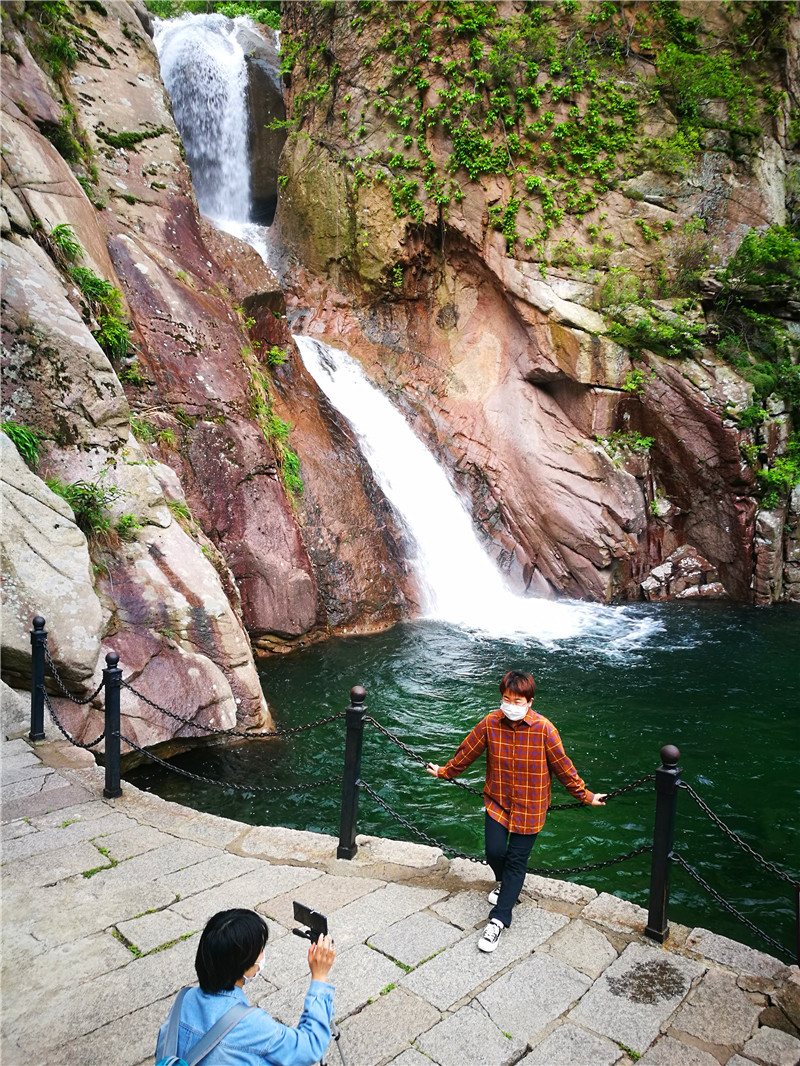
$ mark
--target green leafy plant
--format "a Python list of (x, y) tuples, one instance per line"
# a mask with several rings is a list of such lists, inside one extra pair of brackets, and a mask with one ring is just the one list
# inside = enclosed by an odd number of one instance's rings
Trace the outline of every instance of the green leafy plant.
[(108, 536), (112, 528), (111, 524), (110, 507), (126, 494), (120, 487), (105, 484), (101, 474), (91, 481), (81, 479), (71, 483), (65, 483), (54, 477), (46, 479), (46, 484), (57, 495), (61, 496), (72, 508), (77, 526), (89, 540)]
[(129, 131), (122, 131), (115, 133), (98, 126), (95, 131), (97, 136), (108, 145), (115, 148), (131, 149), (146, 139), (156, 138), (169, 132), (168, 128), (163, 126), (151, 130)]
[(642, 392), (646, 383), (650, 378), (644, 370), (636, 368), (629, 371), (626, 375), (621, 386), (622, 390), (631, 393), (637, 394)]
[(83, 249), (74, 232), (72, 226), (66, 223), (60, 223), (53, 227), (49, 234), (49, 241), (56, 258), (60, 260), (63, 265), (67, 266), (82, 257)]
[(635, 430), (618, 430), (611, 433), (609, 437), (596, 436), (594, 440), (605, 449), (612, 458), (616, 458), (625, 450), (637, 455), (647, 455), (655, 442), (655, 438), (644, 436)]
[(155, 425), (145, 417), (139, 417), (132, 415), (130, 421), (131, 430), (135, 438), (142, 443), (151, 444), (157, 441), (158, 431)]
[(284, 364), (288, 357), (288, 351), (274, 345), (264, 351), (264, 355), (268, 364), (272, 366), (279, 366)]
[(43, 438), (39, 431), (9, 420), (0, 423), (0, 428), (11, 440), (24, 460), (33, 470), (37, 469), (39, 458), (39, 449), (40, 443)]
[(116, 521), (115, 528), (122, 541), (134, 541), (139, 530), (143, 528), (142, 524), (137, 520), (136, 516), (131, 513), (125, 513)]
[(191, 512), (185, 501), (173, 500), (168, 500), (167, 505), (172, 515), (181, 524), (190, 524), (193, 520)]
[(642, 295), (642, 281), (628, 269), (624, 267), (616, 267), (609, 270), (598, 290), (597, 300), (599, 308), (604, 310), (613, 307), (623, 308), (638, 303)]
[(800, 434), (794, 434), (790, 438), (784, 455), (775, 459), (769, 468), (757, 472), (757, 478), (759, 485), (763, 492), (762, 506), (768, 509), (776, 508), (783, 499), (796, 485), (800, 484)]

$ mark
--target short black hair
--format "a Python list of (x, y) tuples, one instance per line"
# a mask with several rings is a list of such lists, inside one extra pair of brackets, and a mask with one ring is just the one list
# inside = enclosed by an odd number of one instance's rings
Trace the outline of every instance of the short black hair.
[(201, 935), (195, 961), (195, 966), (200, 987), (203, 992), (211, 994), (231, 990), (248, 969), (253, 966), (263, 950), (268, 938), (268, 927), (264, 917), (251, 910), (238, 908), (218, 912), (209, 919)]
[(524, 697), (527, 700), (534, 698), (536, 685), (534, 679), (530, 674), (514, 670), (510, 670), (504, 676), (500, 682), (499, 687), (501, 695), (509, 692), (515, 695)]

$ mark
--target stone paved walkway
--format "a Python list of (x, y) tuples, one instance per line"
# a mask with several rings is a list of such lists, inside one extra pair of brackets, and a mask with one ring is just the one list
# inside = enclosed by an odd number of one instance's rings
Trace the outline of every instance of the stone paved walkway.
[(297, 1023), (308, 981), (305, 943), (291, 935), (293, 898), (327, 913), (338, 954), (332, 974), (341, 1039), (324, 1058), (334, 1066), (511, 1066), (624, 1066), (637, 1060), (643, 1066), (795, 1066), (800, 1058), (800, 970), (702, 929), (674, 928), (669, 950), (642, 937), (645, 913), (633, 904), (579, 885), (530, 876), (515, 916), (494, 954), (481, 954), (475, 946), (488, 912), (486, 867), (444, 857), (437, 849), (365, 837), (354, 862), (336, 860), (334, 838), (276, 828), (250, 827), (171, 804), (127, 786), (121, 800), (102, 800), (102, 775), (90, 756), (59, 742), (36, 746), (15, 739), (2, 747), (2, 1066), (150, 1066), (157, 1032), (177, 989), (193, 981), (197, 934), (211, 913), (230, 906), (253, 906), (270, 919), (265, 978), (247, 986), (253, 1000), (290, 1025)]

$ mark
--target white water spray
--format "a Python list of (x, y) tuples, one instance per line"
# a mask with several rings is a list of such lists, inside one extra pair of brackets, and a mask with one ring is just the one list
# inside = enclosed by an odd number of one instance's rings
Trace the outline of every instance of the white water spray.
[(304, 364), (329, 400), (351, 425), (377, 481), (406, 528), (411, 545), (409, 559), (421, 586), (424, 616), (499, 637), (531, 636), (542, 642), (592, 632), (619, 646), (640, 640), (654, 623), (651, 619), (633, 619), (623, 608), (611, 609), (583, 603), (549, 601), (515, 594), (477, 539), (470, 516), (437, 460), (415, 435), (400, 412), (369, 380), (357, 362), (346, 353), (307, 336), (294, 336)]
[(187, 15), (175, 20), (157, 21), (154, 42), (159, 55), (163, 79), (171, 100), (175, 117), (184, 145), (200, 210), (213, 221), (230, 220), (243, 224), (249, 220), (251, 196), (248, 129), (247, 74), (244, 49), (237, 39), (238, 19), (232, 20), (216, 14), (206, 15)]

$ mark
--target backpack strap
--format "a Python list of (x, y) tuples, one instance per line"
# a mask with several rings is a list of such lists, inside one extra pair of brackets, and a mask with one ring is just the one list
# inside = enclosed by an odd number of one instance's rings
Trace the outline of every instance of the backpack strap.
[(187, 1056), (187, 1066), (197, 1066), (220, 1042), (237, 1024), (245, 1015), (259, 1008), (238, 1002), (224, 1014), (220, 1018), (210, 1030), (196, 1043)]
[(189, 990), (189, 985), (180, 990), (172, 1007), (169, 1016), (167, 1029), (163, 1049), (164, 1057), (177, 1056), (177, 1051), (180, 1019), (182, 1002)]

